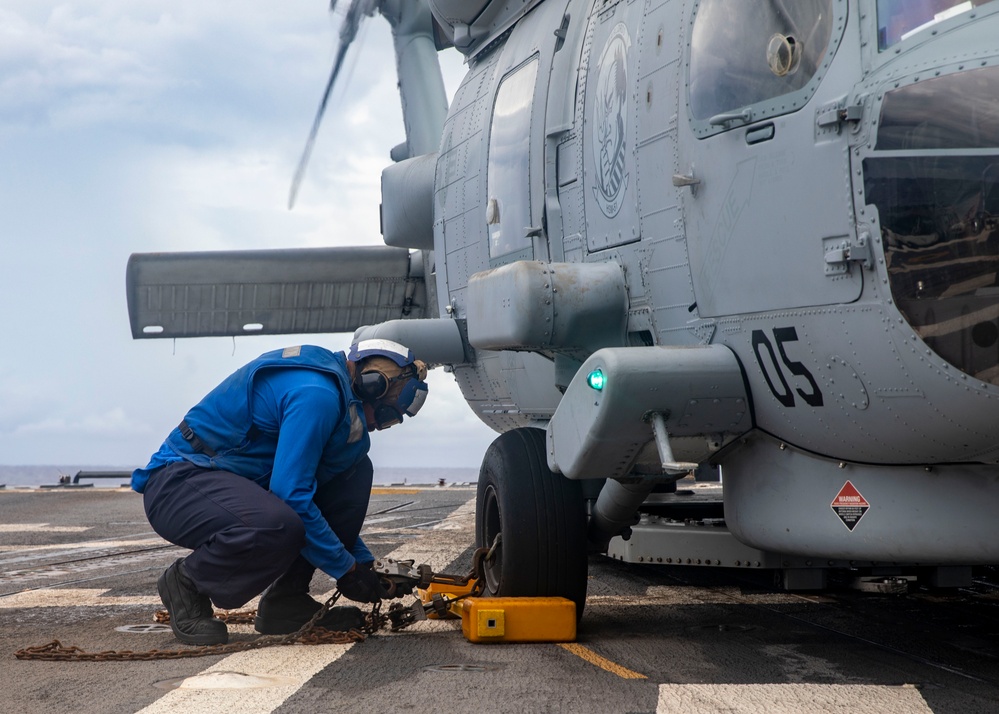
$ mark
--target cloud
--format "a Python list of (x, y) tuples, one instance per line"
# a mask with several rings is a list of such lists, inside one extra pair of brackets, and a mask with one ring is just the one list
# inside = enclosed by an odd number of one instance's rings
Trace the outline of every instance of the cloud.
[[(294, 212), (286, 209), (289, 186), (334, 58), (337, 20), (316, 0), (216, 0), (156, 0), (7, 0), (0, 9), (0, 226), (0, 340), (0, 462), (23, 464), (42, 463), (143, 464), (191, 406), (232, 371), (265, 350), (305, 341), (343, 350), (348, 335), (133, 342), (128, 331), (123, 273), (131, 252), (378, 244), (379, 179), (392, 146), (405, 138), (388, 26), (381, 18), (369, 19), (363, 45), (354, 48), (351, 81), (335, 92)], [(376, 436), (373, 456), (404, 465), (477, 465), (491, 432), (468, 409), (450, 375), (434, 376), (431, 400), (416, 420)], [(441, 54), (447, 87), (453, 91), (463, 71), (459, 55)]]
[(136, 422), (127, 415), (124, 408), (117, 407), (101, 414), (88, 414), (73, 418), (63, 417), (49, 417), (39, 421), (19, 425), (13, 432), (14, 437), (89, 437), (94, 436), (119, 438), (146, 434), (151, 431), (148, 425)]
[(46, 16), (33, 21), (10, 8), (0, 11), (0, 60), (5, 68), (0, 81), (0, 102), (6, 122), (21, 120), (32, 127), (42, 123), (56, 126), (84, 122), (95, 123), (128, 115), (141, 100), (164, 90), (174, 79), (156, 62), (157, 50), (170, 42), (179, 29), (164, 16), (144, 17), (134, 12), (119, 14), (110, 11), (112, 6), (85, 8), (75, 4), (50, 7)]
[(14, 432), (19, 426), (27, 421), (42, 420), (58, 403), (56, 390), (50, 380), (36, 378), (21, 379), (10, 369), (7, 374), (0, 370), (0, 435)]

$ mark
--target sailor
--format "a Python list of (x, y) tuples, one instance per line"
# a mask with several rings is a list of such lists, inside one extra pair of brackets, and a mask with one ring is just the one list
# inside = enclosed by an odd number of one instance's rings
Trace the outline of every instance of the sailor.
[[(171, 543), (193, 551), (170, 566), (157, 582), (175, 637), (186, 644), (223, 644), (229, 639), (225, 624), (214, 617), (212, 603), (223, 609), (238, 608), (263, 591), (254, 625), (263, 634), (293, 633), (322, 607), (308, 592), (316, 567), (336, 579), (339, 591), (353, 602), (376, 602), (390, 595), (372, 569), (374, 558), (359, 536), (368, 504), (372, 480), (369, 432), (388, 428), (417, 413), (425, 401), (427, 368), (408, 348), (389, 340), (364, 340), (353, 344), (347, 354), (307, 345), (265, 353), (232, 374), (187, 413), (146, 466), (133, 472), (131, 487), (144, 495), (145, 512), (155, 532)], [(335, 630), (360, 625), (361, 613), (356, 607), (333, 608), (318, 624)]]

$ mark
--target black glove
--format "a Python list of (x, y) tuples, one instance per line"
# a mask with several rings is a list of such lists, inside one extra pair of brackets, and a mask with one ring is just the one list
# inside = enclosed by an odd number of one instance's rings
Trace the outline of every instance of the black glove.
[(380, 578), (371, 568), (370, 562), (363, 564), (357, 564), (353, 570), (346, 573), (337, 580), (337, 586), (341, 594), (352, 601), (366, 603), (375, 603), (389, 596), (388, 592), (381, 582)]
[(416, 585), (414, 583), (396, 582), (392, 594), (392, 598), (401, 598), (405, 596), (413, 594)]

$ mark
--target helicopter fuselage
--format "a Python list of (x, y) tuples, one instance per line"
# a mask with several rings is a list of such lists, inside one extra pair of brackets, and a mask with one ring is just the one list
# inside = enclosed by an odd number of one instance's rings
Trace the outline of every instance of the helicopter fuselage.
[[(583, 605), (587, 551), (612, 549), (660, 492), (690, 470), (720, 469), (724, 481), (723, 522), (740, 547), (758, 548), (761, 556), (732, 555), (731, 562), (796, 562), (785, 569), (876, 563), (958, 565), (999, 562), (999, 131), (999, 3), (988, 0), (422, 0), (353, 0), (328, 90), (361, 18), (377, 11), (392, 24), (407, 135), (382, 175), (382, 231), (387, 246), (133, 256), (128, 268), (129, 316), (136, 338), (347, 331), (402, 342), (428, 362), (449, 366), (474, 414), (501, 434), (485, 453), (477, 500), (480, 546), (508, 537), (490, 582), (492, 594), (566, 594)], [(435, 50), (450, 42), (466, 56), (468, 72), (448, 108)], [(641, 546), (669, 559), (677, 530), (642, 524)], [(537, 559), (537, 581), (526, 582), (522, 558)]]
[[(844, 0), (798, 3), (569, 1), (545, 0), (470, 61), (446, 121), (436, 168), (434, 252), (439, 313), (466, 319), (476, 360), (453, 369), (466, 399), (482, 420), (499, 430), (550, 423), (577, 368), (598, 348), (725, 346), (738, 361), (750, 410), (738, 427), (675, 442), (677, 458), (721, 464), (726, 480), (726, 517), (745, 541), (786, 550), (836, 555), (979, 559), (999, 555), (977, 535), (974, 546), (955, 550), (956, 535), (940, 547), (917, 535), (908, 546), (844, 545), (854, 530), (832, 521), (827, 532), (799, 539), (813, 515), (792, 492), (810, 493), (826, 512), (846, 480), (860, 481), (892, 517), (932, 510), (933, 493), (952, 486), (964, 494), (940, 519), (984, 521), (993, 510), (995, 495), (975, 504), (978, 491), (995, 493), (999, 473), (999, 294), (999, 3), (937, 12)], [(625, 294), (621, 330), (573, 344), (482, 334), (472, 321), (504, 309), (496, 287), (511, 286), (507, 301), (544, 314), (550, 284), (520, 292), (530, 265), (618, 265)], [(755, 501), (776, 489), (784, 490), (776, 515)], [(554, 306), (553, 324), (576, 304), (564, 295)], [(774, 518), (790, 518), (796, 528), (768, 529)]]

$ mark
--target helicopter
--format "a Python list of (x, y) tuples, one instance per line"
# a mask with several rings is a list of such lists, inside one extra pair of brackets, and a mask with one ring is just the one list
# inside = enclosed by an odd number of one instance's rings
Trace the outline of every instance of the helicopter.
[[(938, 587), (968, 583), (973, 565), (999, 563), (999, 80), (999, 4), (984, 0), (645, 0), (355, 0), (348, 6), (326, 98), (359, 24), (379, 14), (392, 25), (407, 138), (382, 174), (382, 247), (132, 255), (127, 272), (129, 311), (134, 338), (341, 332), (399, 341), (453, 374), (472, 413), (499, 433), (483, 457), (476, 497), (476, 543), (494, 548), (484, 574), (488, 595), (567, 596), (582, 615), (590, 553), (635, 562), (777, 570), (789, 589), (823, 588), (835, 567), (879, 574), (916, 573)], [(668, 493), (691, 472), (722, 475), (722, 501), (699, 512), (673, 509)], [(436, 52), (453, 47), (464, 56), (468, 72), (448, 105)], [(327, 103), (323, 98), (302, 167)]]

